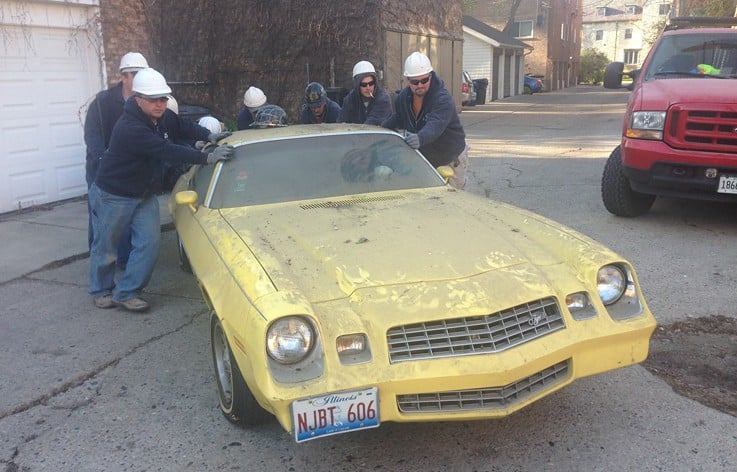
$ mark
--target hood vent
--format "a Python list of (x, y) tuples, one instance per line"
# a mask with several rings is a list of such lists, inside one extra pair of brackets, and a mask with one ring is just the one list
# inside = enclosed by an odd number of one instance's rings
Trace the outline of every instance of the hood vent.
[(358, 197), (340, 200), (332, 200), (309, 204), (301, 205), (300, 207), (305, 210), (309, 210), (323, 208), (345, 208), (368, 203), (372, 203), (404, 199), (404, 196), (398, 195), (389, 195), (385, 196)]

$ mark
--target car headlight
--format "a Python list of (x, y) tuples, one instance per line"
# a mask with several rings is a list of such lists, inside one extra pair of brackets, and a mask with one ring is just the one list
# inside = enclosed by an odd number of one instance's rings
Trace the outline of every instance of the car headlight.
[(633, 113), (626, 131), (626, 136), (632, 138), (641, 139), (662, 140), (664, 127), (666, 116), (666, 112), (662, 111), (639, 111)]
[(267, 351), (270, 357), (280, 364), (294, 364), (304, 359), (310, 352), (314, 344), (315, 334), (312, 325), (306, 319), (296, 316), (289, 316), (277, 320), (272, 323), (267, 332), (267, 337), (266, 341)]
[(585, 292), (576, 292), (578, 293), (573, 293), (566, 296), (566, 304), (569, 311), (575, 320), (579, 320), (591, 318), (597, 315), (596, 309), (592, 304), (587, 293)]
[(613, 265), (607, 265), (599, 269), (597, 276), (597, 288), (599, 296), (604, 305), (611, 305), (621, 298), (627, 287), (627, 278), (625, 273), (620, 267)]

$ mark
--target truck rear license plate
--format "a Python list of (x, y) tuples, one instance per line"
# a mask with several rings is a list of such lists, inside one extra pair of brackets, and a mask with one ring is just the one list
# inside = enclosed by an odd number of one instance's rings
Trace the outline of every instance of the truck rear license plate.
[(724, 193), (737, 194), (737, 176), (720, 176), (719, 182), (717, 190), (718, 193)]
[(325, 394), (320, 396), (297, 400), (292, 403), (292, 426), (296, 442), (302, 442), (322, 437), (360, 429), (374, 428), (379, 426), (378, 389), (375, 387), (365, 389)]

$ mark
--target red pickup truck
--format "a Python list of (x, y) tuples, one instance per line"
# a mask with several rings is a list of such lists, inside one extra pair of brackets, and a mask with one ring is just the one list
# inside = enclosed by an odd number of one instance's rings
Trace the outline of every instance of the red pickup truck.
[(616, 215), (630, 217), (647, 213), (657, 196), (689, 198), (717, 201), (737, 202), (737, 29), (726, 27), (737, 24), (737, 18), (674, 18), (655, 42), (640, 70), (623, 73), (623, 63), (611, 63), (605, 72), (604, 87), (621, 88), (623, 74), (634, 77), (624, 119), (622, 140), (609, 157), (602, 176), (602, 198), (607, 210)]

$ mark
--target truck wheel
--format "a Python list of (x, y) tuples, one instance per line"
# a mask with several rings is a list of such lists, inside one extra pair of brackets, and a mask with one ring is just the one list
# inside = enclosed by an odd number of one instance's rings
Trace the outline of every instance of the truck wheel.
[(624, 175), (622, 170), (621, 151), (621, 147), (617, 146), (610, 155), (606, 163), (602, 178), (602, 182), (601, 191), (603, 203), (608, 211), (615, 215), (625, 217), (632, 217), (641, 215), (647, 212), (651, 207), (655, 199), (654, 195), (639, 193), (631, 189), (629, 181)]
[(222, 413), (230, 422), (244, 426), (251, 426), (263, 423), (270, 415), (261, 407), (247, 386), (237, 364), (220, 321), (216, 313), (212, 310), (210, 327), (212, 356), (219, 396), (219, 406)]
[(622, 84), (622, 79), (624, 68), (624, 62), (612, 62), (606, 66), (603, 82), (603, 87), (609, 89), (617, 89), (621, 88)]

